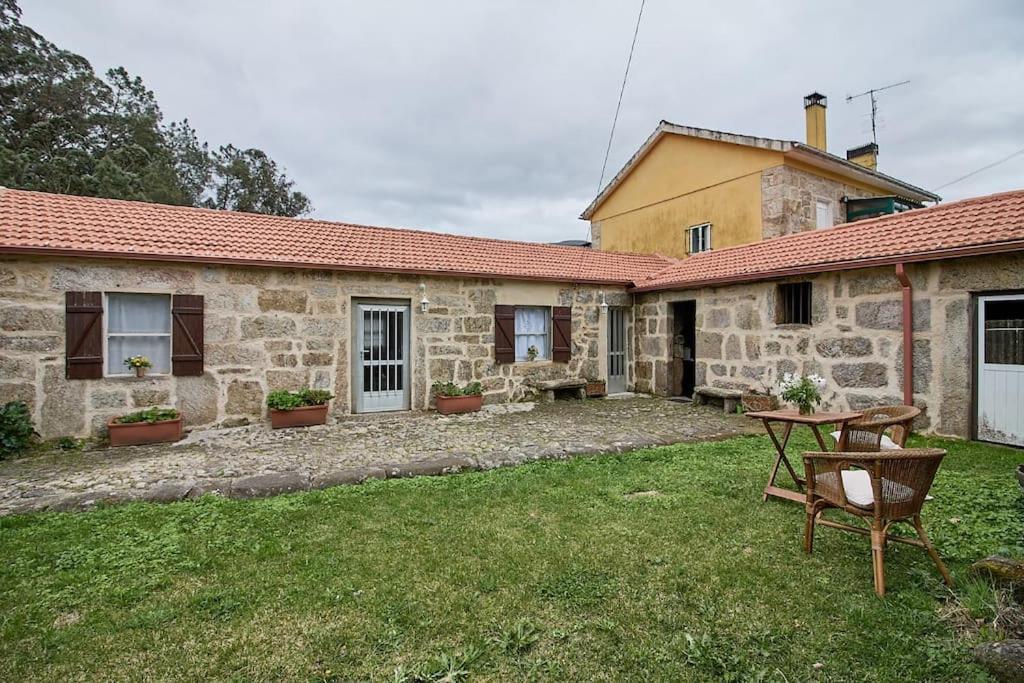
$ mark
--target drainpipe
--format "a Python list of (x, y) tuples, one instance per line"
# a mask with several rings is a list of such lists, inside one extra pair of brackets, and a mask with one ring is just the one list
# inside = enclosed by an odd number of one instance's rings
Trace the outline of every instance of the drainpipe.
[(905, 264), (897, 263), (895, 267), (895, 273), (902, 289), (902, 316), (903, 338), (903, 388), (905, 405), (913, 405), (913, 333), (912, 286), (909, 278), (906, 273)]

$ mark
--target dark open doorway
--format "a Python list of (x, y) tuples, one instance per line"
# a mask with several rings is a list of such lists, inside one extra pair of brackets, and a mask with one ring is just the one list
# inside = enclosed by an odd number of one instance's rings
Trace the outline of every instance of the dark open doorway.
[(670, 389), (671, 395), (692, 399), (695, 386), (695, 324), (696, 302), (691, 300), (672, 303), (671, 371), (670, 380), (671, 384)]

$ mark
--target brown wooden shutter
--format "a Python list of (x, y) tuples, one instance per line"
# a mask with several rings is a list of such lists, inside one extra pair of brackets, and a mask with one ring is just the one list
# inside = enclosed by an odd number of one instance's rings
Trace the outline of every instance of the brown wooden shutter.
[(172, 374), (178, 376), (202, 375), (204, 371), (204, 298), (199, 295), (173, 295), (172, 300), (172, 344), (171, 348)]
[(571, 334), (572, 326), (571, 307), (552, 307), (552, 360), (556, 362), (568, 362), (571, 357)]
[(494, 337), (495, 359), (496, 363), (511, 363), (515, 361), (515, 307), (510, 305), (495, 305), (495, 316)]
[(66, 377), (70, 379), (98, 379), (103, 377), (103, 353), (102, 294), (98, 292), (66, 292)]

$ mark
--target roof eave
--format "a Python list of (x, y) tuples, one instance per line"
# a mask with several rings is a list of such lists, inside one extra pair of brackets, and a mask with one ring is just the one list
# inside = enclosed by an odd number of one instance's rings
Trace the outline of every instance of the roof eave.
[(934, 193), (879, 172), (871, 170), (832, 154), (799, 142), (794, 142), (788, 154), (814, 166), (833, 170), (841, 174), (858, 179), (874, 186), (883, 188), (901, 197), (919, 202), (941, 202), (941, 197)]
[(685, 282), (668, 283), (645, 286), (641, 285), (628, 288), (629, 293), (638, 293), (660, 291), (682, 291), (717, 286), (757, 282), (799, 275), (862, 269), (902, 263), (916, 263), (1024, 250), (1024, 239), (982, 245), (978, 245), (910, 254), (888, 256), (839, 262), (824, 263), (717, 278), (710, 278)]

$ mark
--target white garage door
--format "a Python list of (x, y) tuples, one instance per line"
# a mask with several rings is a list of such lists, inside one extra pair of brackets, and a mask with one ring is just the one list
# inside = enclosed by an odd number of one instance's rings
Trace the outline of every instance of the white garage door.
[(980, 296), (978, 312), (978, 439), (1019, 446), (1024, 446), (1024, 295)]

